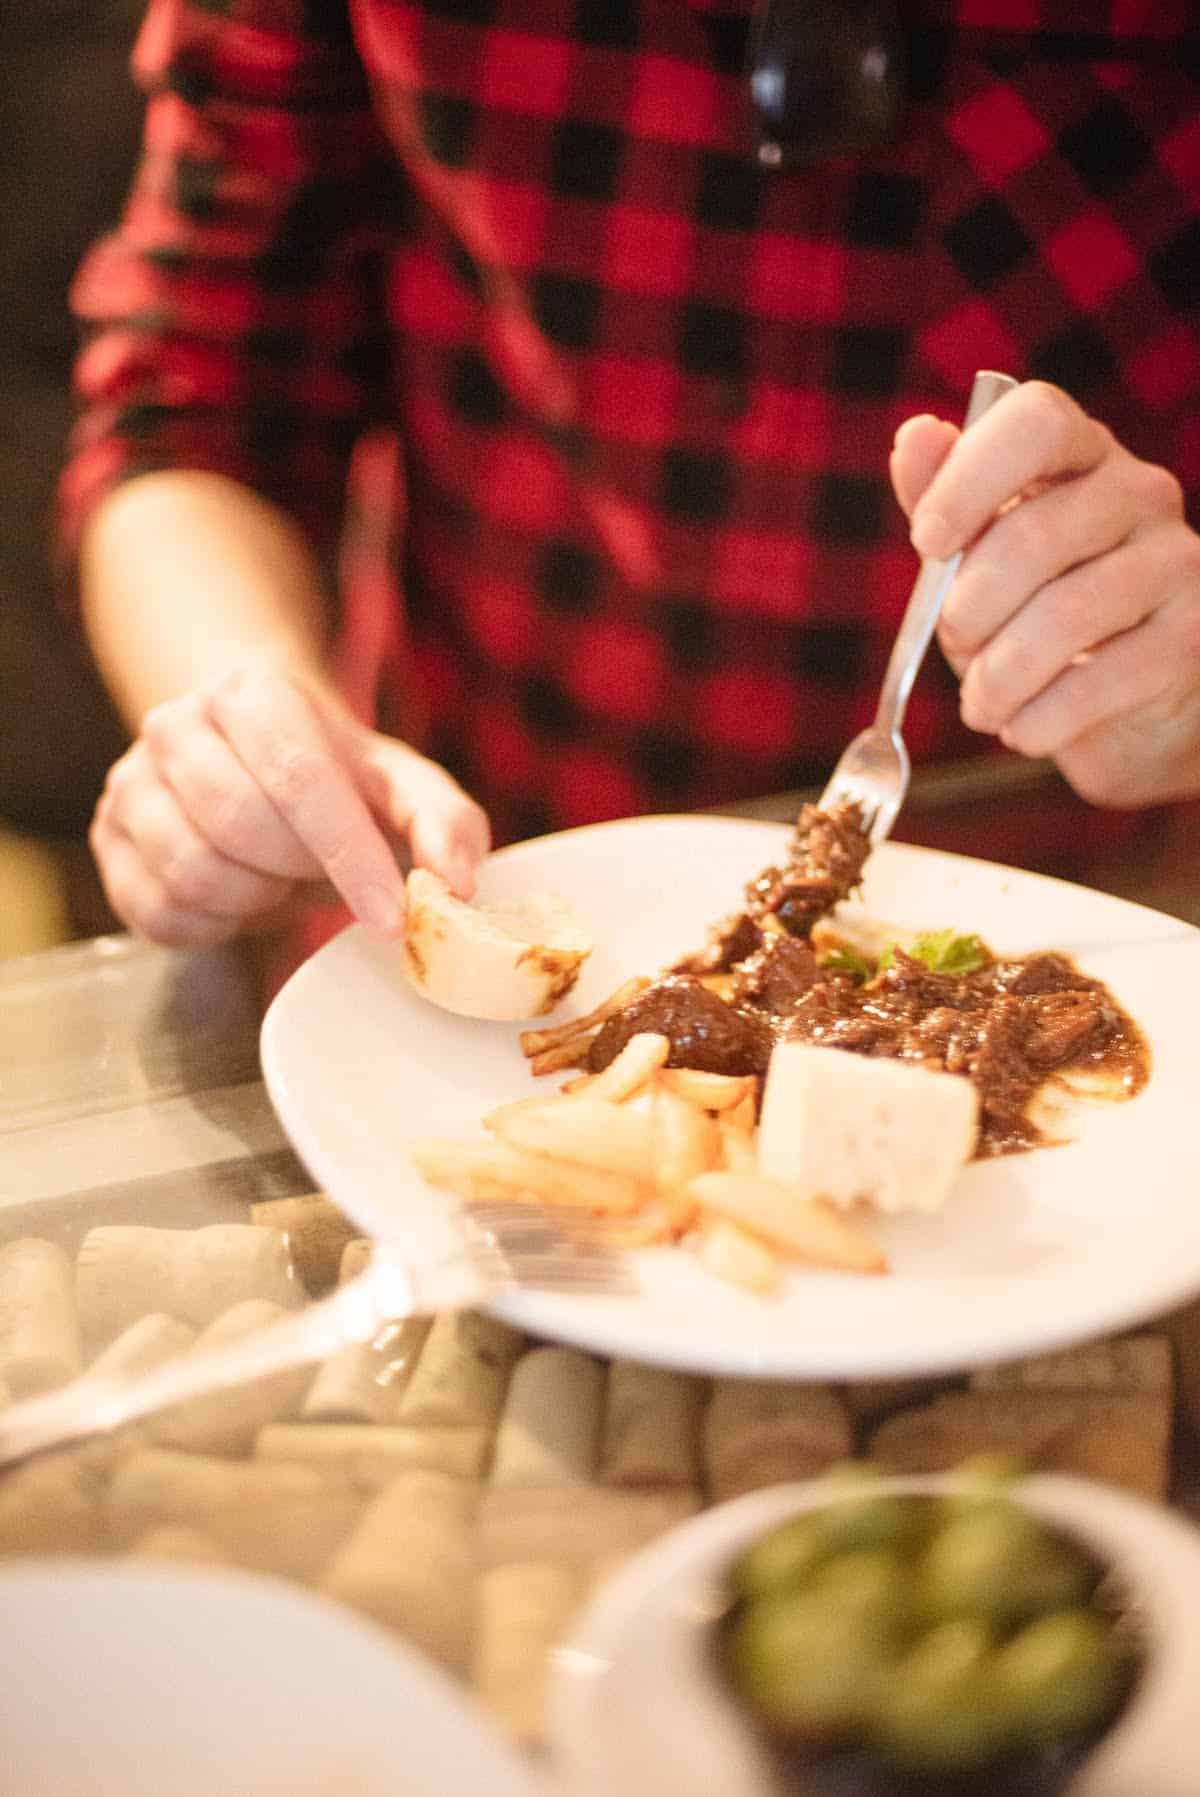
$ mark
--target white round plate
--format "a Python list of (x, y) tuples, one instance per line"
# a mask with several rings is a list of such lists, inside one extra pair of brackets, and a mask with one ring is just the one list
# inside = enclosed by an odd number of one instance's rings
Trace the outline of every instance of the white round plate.
[[(728, 1563), (758, 1533), (798, 1511), (829, 1501), (829, 1486), (810, 1483), (757, 1492), (718, 1507), (677, 1528), (631, 1562), (604, 1587), (554, 1658), (550, 1703), (550, 1760), (567, 1797), (661, 1797), (778, 1797), (779, 1784), (761, 1744), (719, 1679), (712, 1653), (712, 1626), (722, 1609), (721, 1583)], [(1020, 1499), (1109, 1560), (1136, 1600), (1154, 1654), (1127, 1710), (1070, 1785), (1070, 1797), (1189, 1797), (1200, 1752), (1200, 1641), (1194, 1623), (1200, 1601), (1200, 1535), (1179, 1517), (1108, 1488), (1067, 1478), (1040, 1475), (1021, 1482)], [(952, 1481), (937, 1476), (883, 1481), (883, 1490), (937, 1491)]]
[[(1108, 984), (1150, 1039), (1154, 1072), (1136, 1100), (1077, 1106), (1069, 1144), (971, 1164), (941, 1214), (885, 1220), (877, 1228), (894, 1270), (884, 1278), (797, 1269), (774, 1297), (756, 1297), (709, 1276), (686, 1249), (656, 1249), (636, 1256), (640, 1291), (628, 1298), (521, 1292), (504, 1296), (492, 1308), (529, 1331), (603, 1352), (702, 1372), (796, 1378), (864, 1378), (952, 1370), (1060, 1346), (1145, 1319), (1200, 1289), (1200, 1206), (1197, 1202), (1196, 1021), (1200, 1014), (1200, 930), (1081, 887), (942, 853), (888, 843), (869, 859), (861, 901), (864, 911), (899, 928), (976, 930), (998, 954), (1058, 948)], [(423, 1136), (477, 1136), (486, 1110), (536, 1089), (518, 1045), (519, 1026), (469, 1021), (435, 1008), (412, 990), (401, 971), (399, 947), (352, 927), (304, 963), (273, 1002), (261, 1032), (265, 1080), (281, 1121), (316, 1181), (367, 1233), (444, 1239), (450, 1201), (424, 1187), (406, 1158), (405, 1143)], [(569, 1007), (582, 1014), (632, 973), (654, 974), (703, 941), (708, 924), (738, 906), (745, 881), (782, 852), (788, 832), (777, 826), (727, 819), (665, 817), (594, 826), (517, 845), (490, 857), (479, 884), (489, 899), (549, 888), (565, 895), (592, 921), (598, 942)]]
[(253, 1575), (178, 1566), (56, 1561), (18, 1563), (0, 1571), (0, 1614), (4, 1618), (0, 1704), (3, 1797), (380, 1797), (425, 1797), (438, 1790), (478, 1791), (492, 1797), (535, 1797), (543, 1788), (475, 1712), (471, 1702), (446, 1676), (372, 1624), (311, 1594)]

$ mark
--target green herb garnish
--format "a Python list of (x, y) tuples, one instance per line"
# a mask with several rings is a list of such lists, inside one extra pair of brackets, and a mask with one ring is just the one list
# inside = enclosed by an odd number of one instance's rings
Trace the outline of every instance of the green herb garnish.
[(864, 982), (873, 976), (875, 969), (869, 961), (856, 951), (848, 947), (839, 947), (831, 950), (819, 958), (819, 965), (832, 972), (844, 974), (860, 982)]
[[(910, 957), (920, 961), (932, 972), (950, 975), (964, 975), (985, 966), (991, 957), (978, 934), (959, 934), (950, 929), (919, 934), (905, 951)], [(878, 971), (882, 971), (894, 964), (896, 944), (890, 944), (883, 950), (878, 962)]]

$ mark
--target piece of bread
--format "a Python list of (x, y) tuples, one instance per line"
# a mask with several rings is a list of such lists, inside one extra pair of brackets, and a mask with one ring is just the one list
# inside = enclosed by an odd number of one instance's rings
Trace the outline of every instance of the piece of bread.
[(407, 917), (403, 962), (408, 979), (421, 994), (446, 1010), (478, 1019), (515, 1021), (541, 1016), (552, 1010), (573, 986), (593, 943), (581, 920), (567, 902), (551, 894), (531, 894), (521, 900), (470, 904), (456, 898), (441, 878), (424, 869), (412, 869), (407, 882)]
[(846, 1208), (864, 1199), (885, 1212), (930, 1212), (942, 1207), (959, 1172), (974, 1153), (978, 1123), (978, 1094), (965, 1078), (890, 1059), (869, 1057), (786, 1039), (774, 1048), (765, 1084), (758, 1141), (758, 1165), (763, 1173), (812, 1197)]

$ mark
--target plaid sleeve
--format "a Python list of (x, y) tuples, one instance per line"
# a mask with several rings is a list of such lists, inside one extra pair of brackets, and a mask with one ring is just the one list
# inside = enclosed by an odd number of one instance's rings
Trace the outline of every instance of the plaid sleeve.
[(61, 484), (61, 545), (69, 557), (87, 517), (108, 490), (131, 475), (165, 467), (213, 470), (244, 482), (290, 512), (323, 548), (337, 531), (352, 443), (381, 412), (384, 335), (378, 294), (382, 209), (396, 175), (376, 128), (342, 0), (152, 0), (134, 54), (134, 75), (148, 97), (142, 157), (117, 231), (94, 247), (77, 274), (72, 299), (86, 334), (75, 372), (80, 412)]

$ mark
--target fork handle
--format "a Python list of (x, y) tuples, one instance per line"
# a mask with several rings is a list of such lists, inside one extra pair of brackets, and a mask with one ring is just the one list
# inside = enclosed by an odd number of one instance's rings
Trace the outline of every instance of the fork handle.
[[(887, 665), (875, 722), (892, 737), (899, 734), (916, 675), (923, 661), (947, 595), (961, 563), (961, 551), (944, 560), (927, 559), (923, 563), (911, 595)], [(1019, 384), (1012, 376), (986, 369), (976, 373), (962, 427), (966, 431), (1006, 393)]]
[(0, 1468), (42, 1451), (112, 1431), (182, 1401), (246, 1383), (266, 1375), (319, 1360), (350, 1342), (369, 1340), (386, 1321), (403, 1318), (418, 1308), (416, 1291), (398, 1263), (383, 1262), (319, 1302), (287, 1316), (249, 1336), (223, 1346), (181, 1356), (141, 1375), (103, 1379), (83, 1377), (55, 1392), (14, 1405), (0, 1413)]

